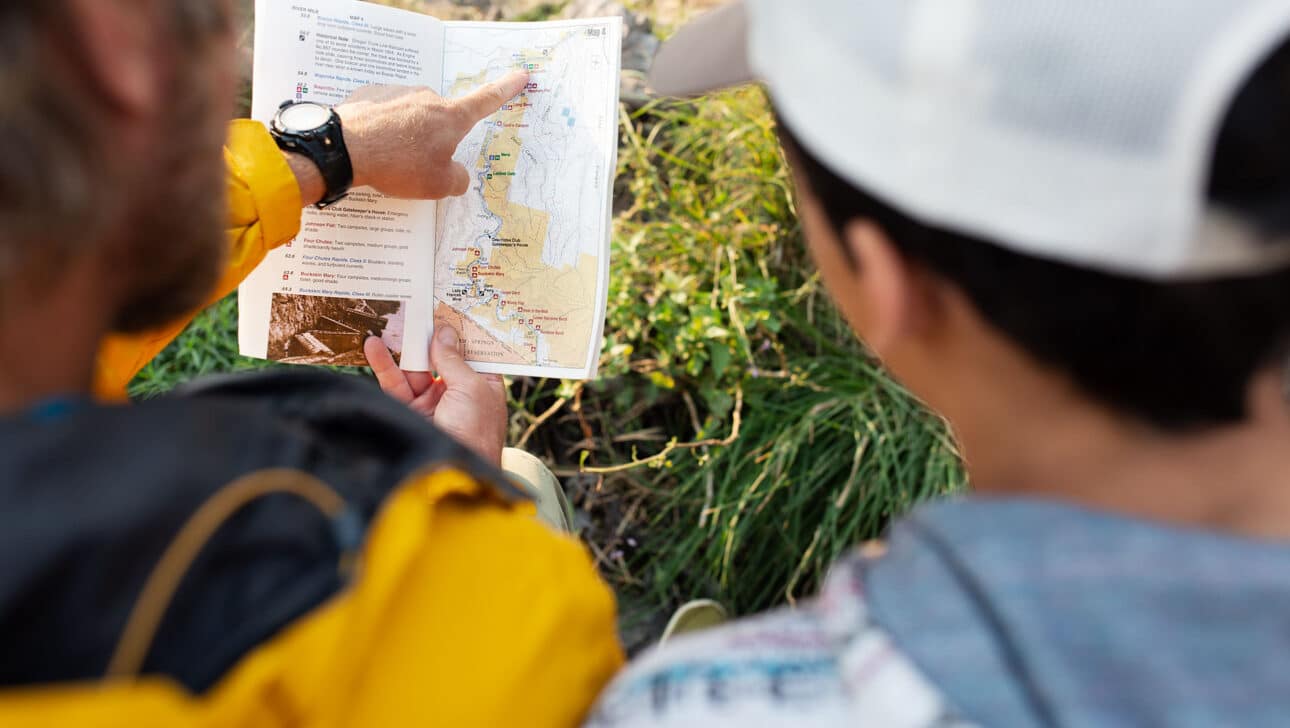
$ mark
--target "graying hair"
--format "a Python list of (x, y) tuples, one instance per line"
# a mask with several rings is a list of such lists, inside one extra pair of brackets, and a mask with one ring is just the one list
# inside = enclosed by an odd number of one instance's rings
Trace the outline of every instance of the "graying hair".
[[(124, 192), (104, 184), (102, 149), (111, 144), (98, 121), (103, 115), (102, 102), (72, 69), (61, 49), (72, 40), (65, 32), (62, 18), (70, 11), (62, 0), (0, 0), (0, 145), (0, 286), (9, 287), (17, 276), (51, 276), (60, 264), (86, 252), (86, 246), (96, 240), (115, 199)], [(168, 31), (180, 46), (198, 47), (229, 25), (224, 3), (213, 0), (169, 0), (174, 12)]]

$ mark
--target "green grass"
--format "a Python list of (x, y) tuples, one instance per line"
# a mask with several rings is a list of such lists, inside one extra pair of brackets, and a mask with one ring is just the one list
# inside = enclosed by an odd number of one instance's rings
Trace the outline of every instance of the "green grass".
[[(763, 93), (751, 88), (692, 102), (657, 104), (623, 117), (613, 267), (601, 380), (586, 384), (528, 380), (513, 382), (511, 436), (558, 468), (579, 510), (582, 534), (622, 602), (624, 636), (632, 648), (654, 639), (664, 617), (678, 602), (697, 597), (716, 597), (742, 614), (789, 602), (813, 592), (831, 561), (851, 546), (879, 535), (889, 519), (922, 499), (962, 488), (963, 474), (943, 424), (889, 379), (855, 341), (830, 303), (804, 250), (792, 188)], [(197, 375), (265, 366), (236, 356), (235, 303), (230, 298), (205, 313), (132, 384), (132, 394), (147, 397)]]
[[(792, 187), (763, 92), (748, 88), (697, 101), (650, 106), (625, 121), (619, 181), (623, 209), (617, 218), (605, 379), (583, 394), (583, 409), (607, 413), (586, 452), (595, 465), (617, 466), (690, 441), (716, 440), (729, 445), (673, 449), (664, 460), (640, 469), (609, 473), (590, 488), (594, 496), (633, 504), (607, 508), (589, 533), (602, 551), (603, 565), (646, 634), (674, 603), (698, 596), (716, 597), (742, 614), (775, 606), (813, 592), (831, 561), (854, 544), (878, 536), (889, 519), (922, 499), (962, 488), (963, 474), (943, 424), (891, 381), (859, 346), (829, 300), (804, 249)], [(662, 442), (613, 442), (633, 433), (662, 435)], [(743, 393), (739, 432), (734, 432), (738, 392)]]

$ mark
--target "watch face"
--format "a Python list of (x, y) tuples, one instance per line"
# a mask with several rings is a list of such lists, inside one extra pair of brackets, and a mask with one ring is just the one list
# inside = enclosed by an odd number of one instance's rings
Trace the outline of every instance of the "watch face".
[(331, 109), (315, 103), (305, 102), (290, 106), (282, 110), (278, 117), (279, 124), (284, 131), (298, 133), (317, 129), (325, 125), (331, 117)]

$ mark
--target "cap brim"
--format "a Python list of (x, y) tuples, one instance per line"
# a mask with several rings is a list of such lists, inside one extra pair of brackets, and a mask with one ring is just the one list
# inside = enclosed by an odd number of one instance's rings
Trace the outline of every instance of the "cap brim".
[(655, 58), (650, 74), (649, 85), (656, 93), (666, 96), (692, 97), (755, 80), (748, 54), (748, 10), (743, 0), (736, 0), (706, 14), (684, 27), (663, 44)]

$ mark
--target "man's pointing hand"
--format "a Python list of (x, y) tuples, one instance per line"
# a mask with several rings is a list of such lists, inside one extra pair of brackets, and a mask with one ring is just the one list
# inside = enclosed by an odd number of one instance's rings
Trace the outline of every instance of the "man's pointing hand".
[(436, 199), (464, 194), (471, 183), (467, 170), (452, 159), (459, 144), (475, 125), (500, 109), (502, 105), (522, 92), (530, 79), (526, 72), (513, 72), (458, 99), (448, 100), (425, 87), (369, 86), (358, 90), (336, 109), (341, 119), (355, 174), (354, 187), (368, 185), (389, 196), (412, 199)]

